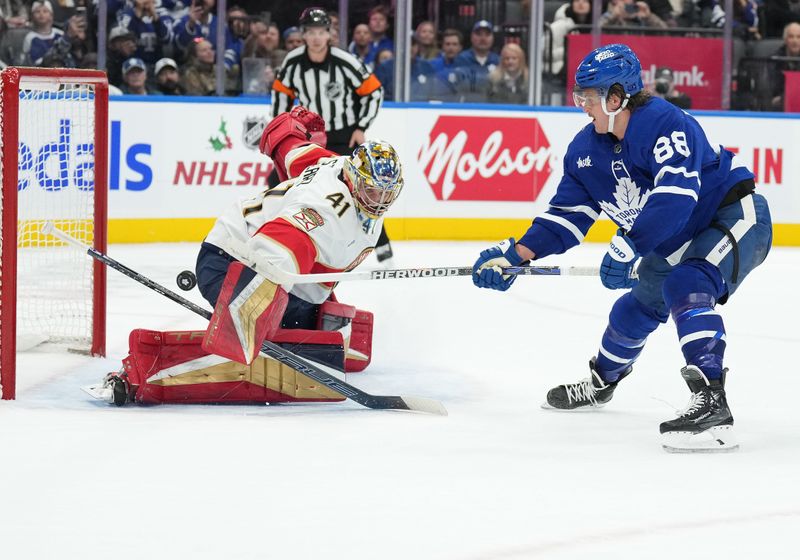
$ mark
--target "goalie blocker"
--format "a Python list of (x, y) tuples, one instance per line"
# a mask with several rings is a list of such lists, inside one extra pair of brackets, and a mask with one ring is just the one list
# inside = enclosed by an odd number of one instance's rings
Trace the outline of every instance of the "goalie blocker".
[(273, 403), (343, 401), (342, 395), (275, 360), (258, 354), (261, 341), (267, 339), (301, 356), (343, 372), (360, 372), (370, 363), (373, 314), (330, 299), (319, 306), (315, 329), (294, 329), (281, 327), (294, 322), (292, 310), (286, 311), (289, 297), (281, 287), (258, 275), (236, 260), (228, 266), (207, 331), (174, 331), (162, 332), (140, 329), (132, 331), (129, 338), (129, 352), (119, 373), (108, 374), (107, 386), (122, 386), (127, 397), (114, 401), (121, 405), (127, 400), (148, 404), (173, 403)]

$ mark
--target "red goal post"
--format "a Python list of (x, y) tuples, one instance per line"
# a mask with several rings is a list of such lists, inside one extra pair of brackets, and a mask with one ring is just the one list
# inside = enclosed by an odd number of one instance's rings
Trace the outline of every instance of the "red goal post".
[(10, 67), (0, 73), (0, 126), (2, 186), (0, 239), (0, 398), (13, 400), (16, 395), (16, 370), (17, 352), (24, 345), (52, 342), (95, 355), (105, 355), (106, 271), (102, 264), (38, 231), (41, 225), (49, 220), (102, 252), (106, 251), (108, 172), (108, 83), (104, 71)]

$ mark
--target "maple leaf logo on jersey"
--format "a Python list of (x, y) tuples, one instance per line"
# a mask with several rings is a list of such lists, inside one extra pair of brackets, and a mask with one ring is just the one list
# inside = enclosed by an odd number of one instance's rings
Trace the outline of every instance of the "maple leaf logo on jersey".
[(622, 160), (614, 160), (612, 164), (612, 172), (617, 180), (616, 189), (613, 194), (614, 202), (600, 201), (599, 204), (602, 210), (616, 223), (626, 230), (630, 230), (649, 197), (650, 192), (645, 192), (643, 196), (640, 189), (630, 175)]

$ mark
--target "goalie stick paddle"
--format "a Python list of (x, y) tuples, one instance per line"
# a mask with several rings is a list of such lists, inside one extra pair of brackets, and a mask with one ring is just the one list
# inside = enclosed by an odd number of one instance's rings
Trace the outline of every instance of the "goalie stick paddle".
[[(296, 370), (310, 378), (326, 386), (343, 396), (368, 408), (377, 409), (407, 410), (447, 416), (447, 411), (439, 401), (422, 397), (404, 396), (380, 396), (367, 393), (326, 372), (303, 358), (269, 341), (263, 341), (261, 351), (268, 356)], [(41, 228), (42, 233), (53, 236), (67, 243), (82, 249), (90, 256), (99, 261), (208, 320), (212, 313), (137, 272), (59, 229), (51, 222), (46, 222)]]

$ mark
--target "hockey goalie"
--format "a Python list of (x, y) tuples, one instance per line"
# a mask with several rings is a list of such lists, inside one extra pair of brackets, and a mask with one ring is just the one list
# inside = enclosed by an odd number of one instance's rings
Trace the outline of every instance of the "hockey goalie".
[(272, 270), (299, 274), (350, 271), (371, 253), (381, 231), (382, 217), (403, 189), (400, 160), (392, 146), (382, 141), (369, 141), (357, 147), (352, 156), (339, 156), (325, 149), (325, 123), (318, 115), (299, 106), (273, 119), (263, 133), (259, 149), (273, 160), (282, 182), (257, 196), (237, 202), (218, 219), (201, 246), (196, 265), (198, 288), (214, 309), (207, 331), (158, 332), (136, 328), (129, 336), (130, 349), (120, 371), (108, 374), (94, 395), (115, 403), (264, 403), (342, 401), (344, 397), (283, 364), (259, 353), (261, 342), (266, 339), (301, 356), (343, 372), (362, 371), (371, 361), (373, 314), (337, 301), (331, 284), (290, 284), (267, 272), (255, 273), (252, 264), (266, 262)]

